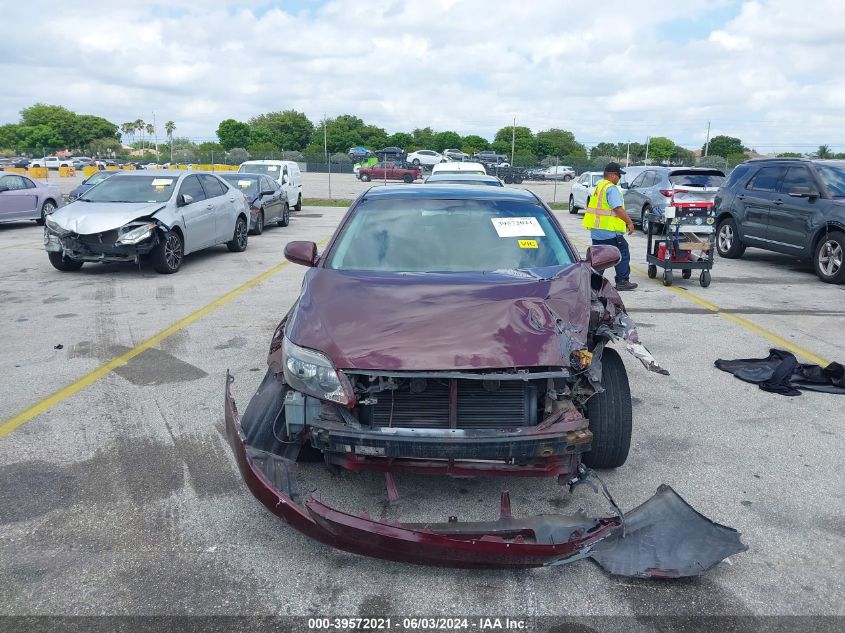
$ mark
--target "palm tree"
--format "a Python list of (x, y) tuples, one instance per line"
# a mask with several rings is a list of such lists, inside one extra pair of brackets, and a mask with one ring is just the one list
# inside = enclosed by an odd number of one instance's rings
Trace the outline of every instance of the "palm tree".
[(830, 146), (826, 145), (820, 145), (816, 153), (815, 152), (815, 157), (821, 159), (828, 159), (833, 157), (833, 153), (831, 151)]
[(173, 156), (173, 132), (175, 131), (176, 127), (175, 123), (171, 120), (168, 120), (165, 124), (165, 131), (167, 135), (169, 141), (170, 147), (170, 161), (172, 164)]
[(143, 133), (145, 129), (145, 122), (139, 118), (134, 122), (134, 126), (137, 131), (141, 132), (141, 146), (143, 147), (144, 138)]
[(129, 142), (134, 142), (135, 126), (134, 122), (126, 122), (121, 124), (120, 128), (122, 133), (127, 136), (130, 136), (132, 140)]
[(152, 123), (148, 123), (145, 127), (146, 133), (151, 140), (154, 136), (155, 132), (155, 127)]

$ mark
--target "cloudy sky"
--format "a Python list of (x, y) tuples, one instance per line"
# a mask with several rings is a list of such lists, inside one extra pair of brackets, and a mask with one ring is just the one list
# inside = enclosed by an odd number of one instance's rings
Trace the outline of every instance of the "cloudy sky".
[(219, 120), (230, 117), (242, 120), (263, 112), (295, 108), (313, 119), (351, 112), (392, 132), (423, 126), (491, 136), (514, 119), (536, 131), (558, 126), (569, 130), (589, 146), (601, 141), (643, 141), (647, 135), (662, 135), (690, 148), (702, 145), (709, 120), (714, 134), (735, 135), (759, 151), (811, 150), (823, 143), (845, 152), (845, 3), (838, 0), (763, 0), (743, 2), (712, 0), (642, 0), (621, 2), (451, 0), (251, 1), (41, 2), (4, 3), (0, 11), (3, 35), (0, 41), (0, 123), (17, 122), (20, 109), (39, 101), (106, 117), (116, 123), (139, 118), (176, 121), (177, 135), (212, 141)]

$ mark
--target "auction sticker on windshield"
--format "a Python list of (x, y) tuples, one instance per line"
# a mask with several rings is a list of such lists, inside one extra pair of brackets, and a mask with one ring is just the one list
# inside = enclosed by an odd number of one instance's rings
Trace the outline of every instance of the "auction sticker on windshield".
[(239, 180), (238, 182), (238, 186), (242, 188), (248, 188), (251, 184), (252, 181), (248, 180)]
[(160, 178), (156, 178), (152, 180), (151, 185), (155, 187), (159, 187), (168, 186), (172, 185), (174, 179)]
[(519, 239), (518, 242), (519, 247), (523, 249), (538, 249), (538, 243), (536, 240), (526, 239)]
[(511, 217), (509, 218), (490, 218), (498, 235), (503, 238), (509, 237), (532, 236), (545, 236), (545, 232), (535, 217)]

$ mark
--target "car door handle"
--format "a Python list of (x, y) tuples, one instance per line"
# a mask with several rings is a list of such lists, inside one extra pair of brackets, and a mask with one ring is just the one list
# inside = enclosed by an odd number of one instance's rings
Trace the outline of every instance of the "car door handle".
[(774, 200), (773, 203), (775, 205), (781, 205), (784, 203), (782, 199), (776, 199), (778, 200)]
[(212, 209), (213, 207), (213, 205), (211, 204), (207, 204), (206, 207), (208, 209)]
[(742, 200), (743, 200), (747, 197), (746, 196), (742, 194), (738, 194), (740, 195), (737, 195), (737, 199)]

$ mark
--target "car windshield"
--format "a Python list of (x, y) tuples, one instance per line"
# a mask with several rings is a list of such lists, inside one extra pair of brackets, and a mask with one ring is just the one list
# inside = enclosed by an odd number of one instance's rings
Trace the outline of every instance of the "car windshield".
[(595, 174), (591, 176), (591, 185), (595, 186), (596, 185), (603, 179), (603, 175), (601, 174)]
[(106, 172), (97, 172), (91, 176), (86, 180), (82, 183), (88, 185), (93, 185), (98, 183), (102, 181), (113, 174)]
[(141, 203), (164, 202), (170, 199), (175, 188), (178, 178), (171, 176), (146, 176), (124, 175), (117, 174), (105, 179), (84, 194), (80, 200), (92, 202), (110, 202)]
[(280, 166), (273, 164), (244, 164), (239, 167), (238, 173), (250, 173), (255, 174), (268, 175), (276, 180), (280, 172)]
[(338, 239), (327, 260), (327, 267), (339, 270), (360, 270), (386, 272), (484, 272), (500, 270), (527, 269), (572, 264), (573, 258), (557, 229), (542, 206), (528, 202), (488, 200), (396, 199), (362, 201)]
[(258, 193), (259, 178), (255, 177), (248, 177), (244, 175), (230, 174), (220, 176), (225, 180), (245, 194), (253, 195)]
[(724, 176), (716, 174), (679, 174), (669, 176), (669, 180), (672, 185), (683, 186), (712, 187), (720, 187), (725, 180)]
[(845, 198), (845, 170), (841, 167), (837, 167), (826, 165), (817, 165), (818, 172), (822, 180), (830, 195), (834, 198)]

